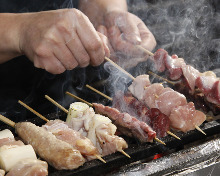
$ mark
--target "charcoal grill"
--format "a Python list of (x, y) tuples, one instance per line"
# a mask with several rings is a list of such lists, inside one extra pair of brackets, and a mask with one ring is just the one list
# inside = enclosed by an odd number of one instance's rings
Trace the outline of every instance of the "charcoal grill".
[[(216, 134), (220, 134), (220, 119), (215, 121), (205, 123), (200, 126), (203, 131), (207, 134), (206, 136), (196, 130), (190, 131), (186, 133), (179, 132), (175, 133), (182, 139), (181, 141), (169, 136), (165, 137), (161, 139), (166, 143), (166, 146), (156, 143), (147, 143), (141, 144), (137, 141), (132, 138), (127, 138), (123, 136), (128, 143), (129, 148), (124, 151), (131, 156), (131, 160), (118, 152), (107, 156), (103, 157), (107, 163), (105, 164), (97, 160), (93, 160), (85, 163), (84, 165), (79, 168), (75, 170), (63, 170), (59, 171), (50, 166), (49, 167), (49, 176), (58, 176), (63, 175), (61, 176), (82, 175), (103, 175), (128, 164), (148, 158), (150, 158), (159, 153), (165, 153), (170, 151), (183, 149), (184, 145), (203, 139), (205, 139)], [(57, 113), (53, 113), (45, 116), (50, 120), (58, 119), (65, 120), (66, 114), (61, 112)], [(43, 125), (45, 122), (38, 118), (30, 119), (29, 121), (39, 126)], [(0, 130), (8, 128), (14, 132), (14, 129), (6, 125), (1, 125)]]

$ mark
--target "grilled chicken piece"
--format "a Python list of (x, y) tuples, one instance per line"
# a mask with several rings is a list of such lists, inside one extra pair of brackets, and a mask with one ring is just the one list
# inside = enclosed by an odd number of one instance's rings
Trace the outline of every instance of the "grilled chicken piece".
[(7, 174), (6, 176), (47, 176), (48, 174), (48, 165), (45, 161), (29, 159), (28, 159), (21, 161), (14, 166)]
[(64, 169), (75, 169), (84, 164), (85, 160), (79, 151), (75, 149), (69, 144), (63, 141), (58, 139), (51, 133), (50, 133), (43, 128), (37, 126), (32, 123), (28, 122), (20, 122), (22, 123), (17, 123), (15, 127), (17, 134), (22, 138), (24, 142), (32, 145), (34, 149), (40, 157), (44, 159), (50, 164), (59, 170)]
[(151, 84), (149, 79), (149, 75), (139, 75), (141, 76), (137, 76), (130, 86), (128, 88), (130, 92), (134, 95), (136, 95), (139, 100), (142, 100), (143, 99), (145, 90), (144, 91), (145, 87), (147, 87)]
[(89, 139), (85, 137), (80, 133), (68, 127), (68, 125), (64, 122), (60, 120), (52, 120), (43, 125), (42, 127), (56, 136), (57, 138), (70, 144), (75, 148), (80, 151), (80, 153), (84, 156), (89, 160), (94, 159), (96, 159), (95, 155), (99, 155), (99, 154), (97, 149)]
[(156, 135), (156, 132), (152, 130), (152, 128), (145, 123), (132, 116), (127, 113), (120, 113), (117, 109), (102, 105), (101, 104), (93, 103), (95, 110), (98, 113), (109, 117), (122, 133), (130, 137), (134, 137), (138, 139), (139, 141), (144, 142), (152, 142)]

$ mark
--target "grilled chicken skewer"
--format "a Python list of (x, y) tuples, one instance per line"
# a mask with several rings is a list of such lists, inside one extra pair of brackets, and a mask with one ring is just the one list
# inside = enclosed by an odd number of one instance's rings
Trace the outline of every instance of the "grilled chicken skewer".
[[(130, 136), (130, 137), (134, 136), (138, 138), (140, 141), (145, 142), (149, 142), (153, 140), (151, 139), (154, 139), (160, 143), (164, 144), (162, 145), (166, 145), (164, 142), (159, 139), (155, 137), (155, 133), (146, 123), (138, 121), (137, 119), (133, 117), (126, 113), (121, 113), (117, 110), (114, 108), (113, 108), (106, 106), (106, 107), (102, 105), (98, 106), (100, 105), (94, 103), (92, 104), (96, 109), (96, 110), (100, 109), (101, 107), (102, 111), (97, 111), (99, 112), (110, 117), (111, 117), (112, 120), (116, 122), (116, 124), (121, 127), (123, 132), (124, 130), (124, 134)], [(125, 116), (135, 123), (129, 123), (124, 121), (124, 116)], [(106, 113), (108, 114), (102, 113), (105, 111), (104, 108), (107, 108), (107, 112), (114, 112), (112, 113)], [(80, 98), (74, 95), (73, 97), (78, 98)], [(73, 95), (74, 94), (68, 93), (69, 95)], [(148, 137), (149, 134), (149, 139)]]
[[(103, 94), (103, 93), (94, 88), (87, 84), (86, 87), (88, 87), (90, 89), (103, 96)], [(168, 134), (180, 140), (182, 140), (180, 138), (171, 132), (169, 131), (167, 131), (167, 135)], [(105, 96), (104, 97), (110, 100), (111, 101), (112, 101), (114, 100), (110, 97), (104, 94)], [(161, 141), (163, 145), (164, 143), (164, 142), (160, 140), (158, 141), (158, 139), (156, 136), (155, 139), (157, 141), (161, 143)], [(132, 113), (132, 116), (135, 116), (137, 116), (133, 114), (135, 113)], [(130, 114), (131, 114), (131, 110), (130, 112), (126, 112)], [(118, 109), (119, 111), (121, 110), (119, 109)], [(141, 111), (143, 110), (142, 108)], [(146, 122), (145, 120), (144, 122)]]
[[(123, 149), (128, 147), (126, 141), (125, 143), (124, 139), (114, 135), (116, 128), (111, 122), (111, 120), (106, 117), (99, 115), (94, 113), (93, 109), (89, 108), (86, 104), (80, 103), (74, 103), (70, 105), (70, 108), (67, 119), (67, 124), (73, 129), (80, 132), (80, 133), (89, 138), (98, 149), (103, 156), (113, 153), (116, 151), (118, 151), (130, 158), (128, 154), (123, 151)], [(45, 99), (46, 98), (54, 104), (59, 107), (61, 107), (61, 105), (59, 104), (51, 98), (49, 96), (45, 95)], [(65, 112), (69, 111), (64, 108), (64, 107), (60, 108)]]
[(26, 145), (21, 141), (20, 140), (16, 141), (11, 131), (7, 129), (0, 131), (0, 168), (3, 169), (0, 175), (4, 175), (4, 173), (8, 171), (7, 176), (22, 175), (30, 176), (35, 175), (39, 175), (44, 176), (48, 175), (48, 166), (46, 162), (37, 159), (35, 152), (32, 146), (30, 145)]
[(52, 120), (50, 121), (40, 114), (38, 113), (30, 107), (21, 101), (19, 99), (19, 103), (26, 108), (35, 114), (39, 117), (47, 122), (46, 124), (41, 127), (43, 128), (54, 135), (59, 139), (68, 143), (75, 148), (80, 151), (80, 153), (84, 156), (89, 160), (94, 159), (94, 156), (98, 159), (104, 163), (106, 163), (107, 162), (100, 157), (98, 151), (96, 148), (89, 139), (83, 136), (78, 132), (74, 130), (69, 128), (67, 124), (64, 122), (60, 120)]
[(1, 119), (0, 120), (9, 125), (15, 128), (16, 131), (19, 137), (21, 137), (24, 142), (31, 145), (39, 156), (43, 159), (45, 160), (54, 167), (59, 170), (66, 169), (75, 169), (84, 164), (85, 160), (79, 151), (75, 149), (69, 144), (63, 141), (58, 139), (51, 133), (42, 128), (37, 126), (30, 122), (24, 122), (16, 123), (1, 115), (0, 114)]

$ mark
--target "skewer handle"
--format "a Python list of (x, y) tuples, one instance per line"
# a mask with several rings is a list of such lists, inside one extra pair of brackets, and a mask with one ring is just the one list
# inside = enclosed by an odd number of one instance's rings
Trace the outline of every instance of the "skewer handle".
[(61, 105), (47, 95), (45, 95), (46, 100), (47, 99), (52, 103), (62, 110), (66, 113), (68, 113), (68, 110), (66, 109)]
[(16, 123), (7, 118), (0, 114), (0, 120), (5, 123), (14, 128), (15, 128), (15, 125)]
[(110, 100), (110, 101), (114, 100), (112, 98), (106, 95), (94, 88), (87, 84), (86, 87), (90, 89), (104, 97)]
[(136, 45), (136, 47), (142, 51), (142, 52), (147, 54), (151, 56), (153, 56), (155, 54), (151, 52), (146, 49), (140, 45)]
[(93, 105), (85, 100), (67, 91), (66, 94), (67, 94), (72, 97), (78, 100), (87, 104), (92, 107)]
[(19, 99), (18, 103), (20, 104), (33, 113), (45, 121), (48, 122), (49, 120), (39, 113), (27, 105), (21, 101)]
[(132, 79), (134, 80), (135, 78), (129, 73), (122, 68), (120, 66), (115, 63), (110, 59), (106, 57), (105, 56), (105, 60), (109, 62), (113, 65), (118, 69), (127, 75)]

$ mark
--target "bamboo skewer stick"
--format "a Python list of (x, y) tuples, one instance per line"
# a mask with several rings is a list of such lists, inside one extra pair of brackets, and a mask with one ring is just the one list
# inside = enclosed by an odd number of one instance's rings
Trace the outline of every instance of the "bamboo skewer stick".
[(43, 116), (27, 105), (21, 101), (19, 99), (18, 103), (20, 104), (33, 113), (39, 117), (47, 122), (50, 120), (47, 119)]
[(181, 140), (178, 136), (173, 133), (169, 131), (167, 131), (167, 135), (168, 134), (174, 137), (179, 140)]
[(136, 45), (137, 49), (138, 48), (143, 52), (151, 56), (153, 56), (155, 54), (151, 52), (146, 49), (140, 45)]
[(164, 145), (167, 145), (165, 143), (156, 137), (154, 139), (158, 142)]
[(205, 135), (207, 134), (199, 127), (200, 126), (195, 125), (195, 128), (199, 131)]
[(62, 110), (66, 113), (68, 113), (68, 110), (66, 109), (54, 100), (47, 95), (45, 95), (46, 100), (47, 99), (52, 103)]
[(105, 60), (108, 61), (118, 69), (127, 75), (132, 79), (134, 80), (135, 78), (129, 73), (122, 68), (118, 65), (115, 63), (110, 59), (106, 57), (105, 56)]
[[(39, 113), (34, 110), (30, 107), (21, 101), (19, 99), (19, 103), (32, 112), (40, 118), (47, 122), (50, 121), (48, 119), (43, 116)], [(48, 96), (47, 97), (48, 101), (49, 99), (53, 101), (50, 101), (54, 103), (52, 104), (54, 104), (60, 108), (61, 107), (63, 107), (58, 103), (56, 102)], [(107, 162), (98, 155), (96, 154), (93, 156), (97, 156), (95, 157), (100, 160), (104, 163), (105, 163)]]
[(167, 82), (173, 85), (175, 85), (175, 82), (171, 81), (169, 81), (169, 80), (158, 75), (150, 71), (148, 71), (148, 74), (150, 74), (154, 76)]
[(7, 118), (0, 114), (0, 120), (5, 123), (14, 128), (15, 128), (15, 125), (16, 123)]
[(73, 94), (67, 91), (66, 94), (81, 101), (89, 105), (90, 106), (94, 106), (92, 104), (88, 102)]
[(110, 100), (110, 101), (114, 100), (112, 98), (108, 96), (94, 88), (87, 84), (86, 87), (101, 95), (106, 98)]
[[(48, 96), (47, 97), (47, 98), (49, 101), (52, 100), (51, 102), (59, 108), (63, 110), (64, 109), (66, 109), (64, 107), (54, 100)], [(74, 94), (72, 94), (68, 92), (68, 96), (69, 95), (73, 97), (77, 99), (78, 99), (83, 102), (87, 102), (87, 103), (91, 105), (89, 106), (94, 106), (92, 104), (82, 99), (77, 96), (72, 96)], [(105, 160), (100, 157), (102, 156), (96, 155), (95, 155), (97, 158), (98, 159), (105, 163), (107, 162)], [(122, 150), (118, 151), (120, 152), (126, 156), (130, 158), (130, 156)], [(67, 112), (68, 114), (68, 109)], [(46, 95), (45, 96), (46, 98)]]

